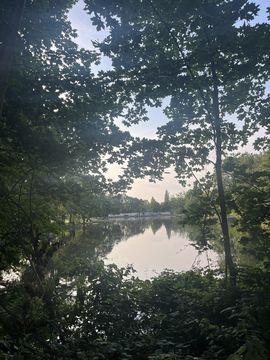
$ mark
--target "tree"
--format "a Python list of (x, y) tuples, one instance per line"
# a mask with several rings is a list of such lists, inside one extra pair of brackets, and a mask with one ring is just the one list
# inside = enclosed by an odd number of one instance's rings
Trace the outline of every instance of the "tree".
[(229, 209), (234, 215), (235, 219), (234, 226), (237, 230), (238, 238), (241, 246), (240, 250), (245, 250), (244, 252), (249, 253), (255, 257), (256, 261), (260, 261), (267, 267), (269, 263), (269, 247), (270, 225), (269, 221), (270, 215), (270, 199), (269, 195), (270, 191), (269, 181), (270, 177), (270, 153), (266, 152), (261, 154), (246, 154), (236, 157), (229, 157), (224, 160), (224, 170), (226, 174), (226, 191), (228, 199), (228, 205)]
[[(170, 97), (170, 103), (164, 110), (170, 121), (158, 130), (159, 140), (142, 140), (141, 145), (135, 144), (126, 176), (146, 174), (157, 176), (167, 167), (173, 164), (180, 179), (185, 181), (207, 165), (213, 164), (215, 169), (221, 224), (224, 246), (226, 269), (234, 283), (235, 279), (235, 267), (232, 258), (222, 171), (222, 160), (225, 153), (237, 148), (240, 143), (245, 144), (260, 122), (255, 109), (264, 103), (265, 84), (269, 77), (267, 50), (270, 35), (269, 24), (265, 23), (251, 26), (250, 21), (254, 19), (260, 8), (249, 0), (229, 1), (222, 0), (208, 1), (197, 0), (196, 2), (171, 0), (167, 1), (122, 1), (100, 1), (86, 0), (88, 11), (93, 14), (92, 20), (98, 29), (107, 26), (111, 34), (97, 47), (107, 56), (111, 58), (115, 71), (109, 74), (122, 100), (126, 104), (125, 123), (130, 124), (146, 119), (146, 106), (159, 106), (166, 97)], [(232, 121), (232, 115), (242, 124), (242, 129)], [(152, 173), (148, 167), (152, 164)], [(145, 151), (145, 156), (140, 155)]]
[(164, 211), (169, 211), (171, 206), (170, 205), (170, 198), (168, 190), (165, 191), (164, 200), (163, 207)]
[(13, 58), (13, 53), (16, 48), (16, 42), (25, 5), (25, 0), (16, 0), (12, 7), (8, 6), (6, 0), (2, 4), (2, 21), (0, 25), (1, 32), (0, 63), (0, 118), (2, 118), (2, 113), (6, 90), (7, 90), (9, 74), (11, 65)]
[(156, 212), (160, 211), (160, 204), (156, 201), (154, 197), (152, 197), (150, 201), (150, 208), (152, 212)]
[(183, 195), (179, 194), (180, 195), (172, 196), (170, 199), (170, 205), (171, 211), (175, 214), (183, 214), (184, 200), (184, 199)]
[[(52, 244), (52, 238), (58, 242), (64, 226), (63, 217), (67, 203), (68, 179), (87, 174), (94, 184), (99, 183), (103, 189), (106, 185), (104, 174), (106, 170), (105, 154), (110, 162), (118, 157), (117, 151), (121, 148), (122, 140), (129, 139), (128, 133), (121, 132), (113, 122), (112, 117), (118, 110), (118, 105), (112, 93), (107, 96), (105, 80), (97, 79), (91, 71), (91, 66), (97, 59), (97, 55), (93, 52), (78, 48), (74, 40), (76, 34), (67, 19), (67, 13), (74, 2), (73, 0), (50, 0), (45, 2), (33, 1), (25, 1), (18, 20), (13, 1), (2, 1), (0, 15), (1, 43), (0, 47), (1, 83), (0, 99), (2, 108), (0, 128), (0, 200), (1, 228), (0, 232), (2, 261), (0, 269), (7, 269), (25, 259), (34, 265), (33, 259), (44, 243)], [(68, 196), (76, 202), (77, 186), (71, 189), (75, 193)], [(5, 31), (16, 22), (11, 34)], [(15, 4), (23, 4), (19, 0)]]
[(164, 199), (164, 203), (167, 203), (165, 204), (169, 203), (170, 199), (169, 193), (167, 189), (165, 192)]

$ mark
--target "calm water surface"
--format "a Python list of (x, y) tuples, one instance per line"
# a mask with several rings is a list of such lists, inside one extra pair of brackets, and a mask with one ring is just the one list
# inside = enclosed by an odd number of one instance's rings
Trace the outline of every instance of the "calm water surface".
[(200, 268), (208, 266), (214, 267), (218, 259), (217, 254), (210, 250), (201, 252), (197, 246), (200, 235), (196, 229), (191, 227), (185, 227), (175, 220), (171, 219), (140, 219), (126, 221), (128, 220), (114, 222), (114, 226), (120, 226), (120, 237), (113, 246), (111, 251), (106, 256), (105, 263), (114, 263), (121, 267), (123, 266), (132, 265), (140, 278), (145, 279), (156, 275), (166, 269), (171, 269), (177, 271), (185, 271), (194, 268)]

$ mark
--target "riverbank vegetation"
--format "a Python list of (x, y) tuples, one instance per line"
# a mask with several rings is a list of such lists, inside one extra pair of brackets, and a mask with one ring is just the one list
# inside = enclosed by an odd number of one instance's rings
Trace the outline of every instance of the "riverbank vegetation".
[[(0, 357), (4, 359), (25, 360), (65, 359), (212, 360), (268, 359), (270, 355), (270, 302), (269, 245), (270, 229), (269, 86), (269, 43), (270, 39), (269, 8), (264, 21), (259, 19), (259, 6), (248, 0), (237, 0), (193, 1), (85, 0), (85, 9), (97, 31), (106, 28), (108, 36), (91, 50), (80, 48), (76, 42), (76, 32), (66, 17), (76, 0), (17, 1), (2, 0), (0, 7), (0, 165)], [(216, 247), (223, 254), (224, 262), (217, 268), (175, 273), (167, 271), (150, 280), (139, 280), (131, 268), (120, 269), (113, 265), (104, 265), (103, 260), (119, 237), (109, 232), (109, 225), (103, 224), (99, 231), (103, 241), (98, 242), (94, 231), (87, 226), (88, 219), (130, 211), (167, 211), (184, 215), (182, 221), (194, 224), (201, 230), (195, 245), (202, 250)], [(148, 202), (126, 196), (125, 192), (136, 178), (148, 177), (152, 180), (161, 180), (165, 169), (175, 168), (179, 182), (184, 185), (194, 180), (188, 191), (178, 196), (170, 196), (167, 191), (161, 204), (153, 198)], [(147, 120), (147, 109), (163, 105), (169, 99), (164, 112), (168, 119), (167, 124), (159, 128), (155, 139), (136, 138), (117, 124), (121, 118), (126, 126)], [(77, 248), (73, 225), (76, 221), (83, 224), (85, 234), (89, 239), (84, 249)], [(110, 164), (117, 164), (123, 172), (115, 183), (105, 175)], [(102, 55), (112, 60), (112, 69), (94, 72), (93, 67), (99, 63)], [(255, 139), (254, 148), (258, 152), (235, 155), (240, 148)]]

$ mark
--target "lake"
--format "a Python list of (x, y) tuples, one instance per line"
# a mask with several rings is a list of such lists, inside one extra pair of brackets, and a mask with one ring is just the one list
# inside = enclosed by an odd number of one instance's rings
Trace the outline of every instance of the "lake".
[(141, 279), (151, 278), (166, 269), (170, 269), (176, 271), (185, 271), (197, 268), (202, 268), (207, 266), (214, 267), (218, 258), (217, 254), (213, 250), (202, 251), (198, 249), (198, 241), (200, 234), (196, 228), (184, 226), (178, 221), (172, 218), (166, 219), (143, 219), (129, 220), (114, 222), (114, 225), (118, 226), (122, 229), (122, 233), (121, 237), (106, 256), (105, 264), (114, 263), (121, 267), (132, 265)]
[(219, 255), (212, 250), (202, 251), (206, 246), (205, 240), (198, 228), (194, 226), (185, 226), (176, 218), (166, 218), (162, 219), (158, 218), (141, 218), (130, 220), (117, 220), (103, 221), (87, 226), (84, 233), (82, 230), (76, 232), (76, 236), (69, 240), (66, 245), (59, 250), (58, 255), (62, 262), (66, 264), (74, 264), (84, 262), (92, 262), (99, 259), (103, 259), (106, 264), (115, 264), (119, 267), (124, 267), (132, 265), (137, 272), (135, 275), (142, 279), (148, 279), (158, 274), (166, 269), (177, 271), (186, 271), (197, 268), (209, 267), (214, 268), (220, 260)]

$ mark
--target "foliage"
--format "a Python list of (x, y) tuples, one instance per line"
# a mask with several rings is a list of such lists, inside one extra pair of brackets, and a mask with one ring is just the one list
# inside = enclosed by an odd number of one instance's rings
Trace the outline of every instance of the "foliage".
[[(128, 1), (86, 0), (86, 6), (97, 29), (105, 28), (111, 33), (104, 41), (96, 44), (102, 53), (111, 58), (114, 70), (108, 74), (115, 86), (115, 90), (128, 109), (122, 115), (124, 123), (130, 124), (147, 119), (147, 106), (159, 107), (164, 99), (168, 97), (170, 101), (164, 112), (170, 121), (158, 130), (159, 139), (149, 140), (144, 138), (141, 143), (136, 142), (131, 150), (132, 160), (127, 171), (156, 176), (172, 163), (180, 179), (184, 180), (194, 172), (203, 168), (205, 164), (209, 164), (209, 153), (216, 148), (215, 119), (213, 102), (214, 92), (214, 77), (217, 76), (222, 147), (222, 152), (234, 150), (240, 144), (246, 143), (249, 136), (261, 125), (267, 127), (268, 122), (267, 101), (264, 85), (269, 78), (269, 59), (263, 55), (268, 51), (269, 31), (269, 23), (252, 25), (251, 21), (255, 22), (260, 7), (248, 0), (234, 1), (196, 1), (196, 6), (186, 1)], [(235, 126), (228, 115), (234, 115), (240, 126)], [(254, 55), (254, 43), (257, 50)]]
[[(114, 69), (109, 75), (116, 91), (128, 110), (122, 114), (125, 124), (130, 125), (142, 120), (147, 120), (147, 106), (160, 107), (163, 101), (169, 98), (169, 104), (164, 111), (169, 121), (158, 129), (158, 139), (144, 139), (134, 144), (126, 173), (126, 177), (148, 175), (159, 180), (166, 168), (173, 165), (180, 181), (184, 183), (207, 165), (214, 163), (216, 182), (226, 265), (231, 281), (235, 281), (235, 268), (232, 256), (223, 180), (222, 163), (225, 152), (237, 149), (240, 144), (246, 144), (250, 136), (261, 126), (267, 126), (268, 113), (265, 105), (266, 85), (270, 75), (269, 70), (268, 47), (270, 30), (268, 22), (252, 26), (250, 21), (255, 20), (260, 7), (248, 0), (234, 1), (217, 0), (213, 1), (196, 0), (196, 6), (193, 2), (173, 0), (168, 1), (136, 0), (97, 1), (86, 0), (86, 6), (98, 30), (107, 27), (110, 33), (105, 40), (96, 45), (103, 54), (111, 58)], [(237, 118), (238, 126), (232, 120)], [(254, 52), (254, 43), (256, 48), (256, 56)], [(212, 152), (216, 156), (211, 159)]]
[(269, 189), (270, 165), (269, 151), (261, 154), (245, 154), (238, 157), (229, 157), (224, 164), (224, 169), (227, 174), (227, 189), (229, 201), (229, 208), (236, 218), (234, 226), (237, 230), (238, 236), (238, 240), (246, 252), (253, 256), (256, 261), (262, 261), (267, 267), (269, 263), (269, 247), (270, 225), (269, 221), (270, 209)]
[(69, 263), (65, 273), (51, 275), (42, 281), (42, 286), (31, 278), (24, 276), (21, 282), (12, 284), (3, 292), (1, 299), (2, 339), (1, 346), (2, 355), (7, 358), (36, 359), (129, 359), (240, 359), (251, 359), (255, 352), (259, 359), (267, 359), (269, 355), (269, 304), (268, 300), (270, 281), (268, 270), (263, 272), (258, 269), (252, 271), (240, 270), (238, 287), (230, 295), (226, 290), (223, 279), (210, 272), (203, 274), (193, 272), (179, 273), (165, 272), (150, 281), (143, 281), (133, 277), (131, 269), (118, 269), (113, 265), (105, 267), (99, 262), (83, 262), (78, 273), (78, 264)]
[[(269, 179), (270, 175), (269, 170), (269, 152), (265, 152), (260, 154), (244, 154), (232, 157), (232, 156), (225, 158), (224, 164), (225, 180), (225, 190), (228, 201), (227, 205), (230, 216), (231, 226), (230, 230), (233, 240), (233, 246), (234, 256), (239, 264), (246, 264), (259, 263), (268, 266), (269, 262), (269, 238), (270, 234), (269, 219)], [(185, 214), (184, 221), (189, 224), (197, 224), (201, 230), (198, 240), (198, 245), (203, 244), (216, 247), (219, 234), (216, 230), (215, 224), (219, 222), (219, 215), (217, 211), (217, 196), (213, 182), (213, 177), (209, 174), (194, 184), (193, 188), (184, 195), (183, 201), (184, 205), (183, 212)]]
[[(111, 161), (118, 159), (116, 153), (121, 147), (122, 141), (130, 139), (128, 133), (121, 132), (113, 123), (112, 116), (119, 108), (112, 94), (107, 95), (105, 82), (95, 77), (91, 70), (91, 65), (99, 59), (94, 52), (79, 48), (74, 41), (76, 33), (67, 19), (67, 13), (75, 1), (66, 0), (60, 1), (51, 0), (47, 1), (25, 1), (24, 7), (15, 41), (10, 43), (8, 31), (1, 31), (0, 59), (7, 49), (12, 49), (11, 65), (1, 63), (1, 73), (9, 72), (7, 85), (0, 83), (1, 90), (5, 95), (0, 127), (0, 195), (1, 201), (0, 212), (1, 218), (0, 243), (1, 259), (0, 270), (6, 270), (13, 266), (18, 266), (26, 260), (31, 262), (42, 255), (43, 249), (51, 247), (51, 252), (62, 242), (61, 233), (65, 231), (65, 219), (68, 214), (76, 214), (79, 206), (81, 216), (97, 214), (103, 210), (96, 193), (104, 193), (108, 188), (104, 175), (106, 169), (105, 156)], [(3, 30), (12, 23), (13, 5), (10, 1), (3, 1), (1, 5), (0, 26)], [(80, 198), (82, 185), (88, 193), (87, 204)]]
[[(149, 202), (119, 194), (104, 175), (108, 163), (128, 164), (127, 172), (118, 184), (117, 191), (130, 183), (134, 175), (159, 178), (166, 167), (174, 164), (180, 179), (184, 181), (210, 162), (208, 155), (215, 148), (217, 174), (221, 177), (221, 161), (225, 151), (234, 149), (239, 142), (245, 143), (249, 135), (262, 125), (268, 131), (269, 110), (264, 86), (269, 74), (268, 42), (269, 38), (269, 24), (249, 25), (259, 10), (251, 1), (196, 1), (196, 7), (188, 1), (102, 1), (85, 0), (86, 8), (93, 13), (92, 21), (99, 29), (105, 25), (110, 28), (110, 35), (99, 47), (102, 53), (112, 58), (114, 71), (94, 75), (90, 67), (100, 60), (96, 52), (78, 48), (74, 40), (76, 35), (66, 17), (75, 0), (15, 1), (23, 5), (20, 18), (14, 10), (12, 1), (2, 0), (0, 12), (0, 81), (1, 108), (0, 141), (0, 272), (0, 358), (28, 360), (68, 359), (132, 359), (137, 360), (164, 359), (201, 360), (266, 359), (270, 357), (269, 308), (270, 279), (269, 272), (269, 153), (226, 160), (224, 166), (229, 209), (237, 218), (235, 225), (241, 233), (240, 242), (260, 260), (258, 267), (238, 269), (236, 286), (227, 290), (221, 271), (175, 273), (165, 272), (151, 280), (142, 281), (135, 277), (131, 268), (119, 269), (114, 265), (104, 266), (102, 259), (120, 238), (144, 231), (143, 224), (120, 227), (116, 224), (101, 223), (98, 232), (85, 226), (89, 219), (110, 213), (170, 210), (177, 213), (184, 206), (187, 218), (205, 228), (200, 246), (209, 247), (208, 225), (215, 220), (215, 209), (222, 194), (216, 191), (212, 175), (208, 176), (185, 196), (170, 197), (166, 191), (163, 204), (153, 198)], [(121, 115), (127, 125), (146, 119), (147, 106), (158, 106), (169, 95), (170, 103), (165, 111), (170, 121), (158, 131), (159, 139), (133, 141), (128, 133), (120, 131), (112, 119)], [(226, 117), (233, 114), (244, 124), (240, 130)], [(75, 223), (83, 221), (84, 229), (74, 237)], [(256, 147), (267, 147), (266, 139), (257, 139)], [(152, 221), (152, 230), (156, 231), (160, 225)], [(3, 61), (7, 52), (11, 62)]]

